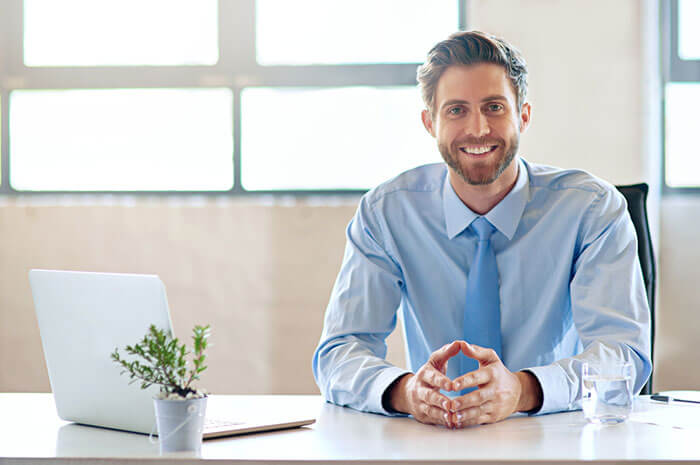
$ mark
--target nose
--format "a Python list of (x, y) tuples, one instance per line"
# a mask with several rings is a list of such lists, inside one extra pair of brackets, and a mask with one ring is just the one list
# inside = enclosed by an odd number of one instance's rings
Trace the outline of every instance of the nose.
[(474, 111), (469, 114), (465, 123), (464, 131), (466, 135), (477, 137), (482, 137), (490, 133), (490, 130), (487, 118), (484, 114), (480, 112)]

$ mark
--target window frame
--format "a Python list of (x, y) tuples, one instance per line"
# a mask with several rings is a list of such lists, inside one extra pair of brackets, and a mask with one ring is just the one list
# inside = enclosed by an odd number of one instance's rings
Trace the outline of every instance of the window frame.
[[(420, 63), (281, 66), (262, 66), (257, 64), (255, 56), (255, 0), (218, 0), (218, 22), (219, 61), (213, 66), (172, 66), (26, 67), (23, 61), (23, 0), (0, 0), (0, 84), (0, 167), (1, 171), (0, 196), (109, 194), (114, 195), (236, 195), (354, 195), (365, 193), (366, 189), (310, 190), (245, 190), (241, 182), (241, 91), (248, 87), (300, 87), (387, 86), (416, 85), (416, 68)], [(9, 96), (13, 90), (47, 89), (171, 88), (205, 88), (210, 87), (229, 88), (233, 94), (233, 160), (234, 180), (232, 189), (225, 191), (106, 191), (17, 191), (10, 185), (9, 120)], [(458, 4), (458, 26), (461, 31), (466, 27), (467, 0), (452, 0)]]
[(695, 195), (700, 194), (700, 185), (689, 187), (679, 187), (669, 186), (666, 181), (666, 86), (670, 83), (680, 83), (687, 82), (700, 83), (700, 59), (690, 60), (682, 60), (679, 56), (678, 50), (679, 6), (679, 0), (660, 1), (661, 34), (662, 80), (661, 100), (662, 122), (661, 128), (662, 142), (661, 180), (662, 194), (690, 194)]

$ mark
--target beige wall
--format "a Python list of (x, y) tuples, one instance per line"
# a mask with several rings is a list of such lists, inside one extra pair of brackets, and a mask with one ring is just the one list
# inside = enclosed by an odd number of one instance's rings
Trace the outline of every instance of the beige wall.
[(658, 251), (660, 266), (660, 305), (657, 315), (658, 326), (655, 381), (657, 389), (700, 389), (700, 356), (696, 346), (700, 332), (700, 249), (700, 199), (694, 197), (667, 197), (661, 203), (661, 242)]
[[(28, 268), (36, 267), (160, 274), (167, 287), (176, 334), (183, 336), (194, 323), (209, 322), (214, 328), (210, 368), (202, 381), (211, 391), (221, 393), (317, 392), (310, 370), (310, 358), (321, 330), (323, 311), (342, 256), (344, 227), (354, 211), (355, 199), (327, 202), (288, 199), (275, 204), (266, 199), (126, 199), (77, 197), (63, 201), (54, 199), (6, 200), (0, 209), (0, 391), (45, 391), (49, 388), (26, 275)], [(522, 152), (529, 160), (585, 169), (616, 183), (647, 181), (652, 185), (651, 213), (660, 264), (659, 320), (655, 379), (657, 388), (700, 387), (700, 362), (692, 347), (700, 321), (697, 268), (699, 249), (694, 240), (700, 230), (700, 201), (693, 199), (665, 199), (659, 216), (658, 187), (658, 109), (655, 59), (655, 1), (649, 0), (473, 0), (469, 1), (469, 26), (503, 35), (522, 49), (530, 65), (530, 96), (533, 103), (533, 123), (522, 142)], [(391, 360), (402, 363), (401, 338), (397, 331), (390, 345)]]
[(213, 328), (210, 368), (201, 381), (210, 391), (221, 393), (276, 392), (303, 393), (316, 391), (309, 365), (321, 329), (323, 310), (342, 255), (344, 225), (352, 214), (354, 207), (267, 206), (231, 201), (205, 201), (200, 205), (188, 205), (179, 200), (154, 199), (136, 202), (132, 205), (51, 206), (10, 204), (0, 207), (0, 234), (4, 245), (0, 251), (0, 348), (0, 391), (15, 390), (46, 391), (49, 387), (26, 272), (33, 267), (41, 268), (146, 273), (157, 273), (165, 283), (176, 334), (188, 340), (190, 328), (196, 323), (211, 323)]

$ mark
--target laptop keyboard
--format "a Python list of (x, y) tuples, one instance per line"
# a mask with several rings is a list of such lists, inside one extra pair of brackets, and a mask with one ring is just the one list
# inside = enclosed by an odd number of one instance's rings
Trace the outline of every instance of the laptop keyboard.
[(244, 424), (246, 422), (237, 422), (229, 420), (205, 417), (204, 426), (205, 429), (212, 429), (227, 428)]

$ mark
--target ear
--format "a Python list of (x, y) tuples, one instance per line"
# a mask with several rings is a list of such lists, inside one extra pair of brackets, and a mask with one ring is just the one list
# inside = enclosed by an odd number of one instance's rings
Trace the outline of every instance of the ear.
[(435, 137), (434, 127), (433, 126), (433, 122), (430, 113), (427, 109), (425, 109), (421, 112), (421, 116), (423, 124), (426, 129), (431, 135), (433, 137)]
[(520, 134), (524, 133), (529, 126), (531, 117), (531, 105), (526, 101), (522, 106), (520, 114)]

